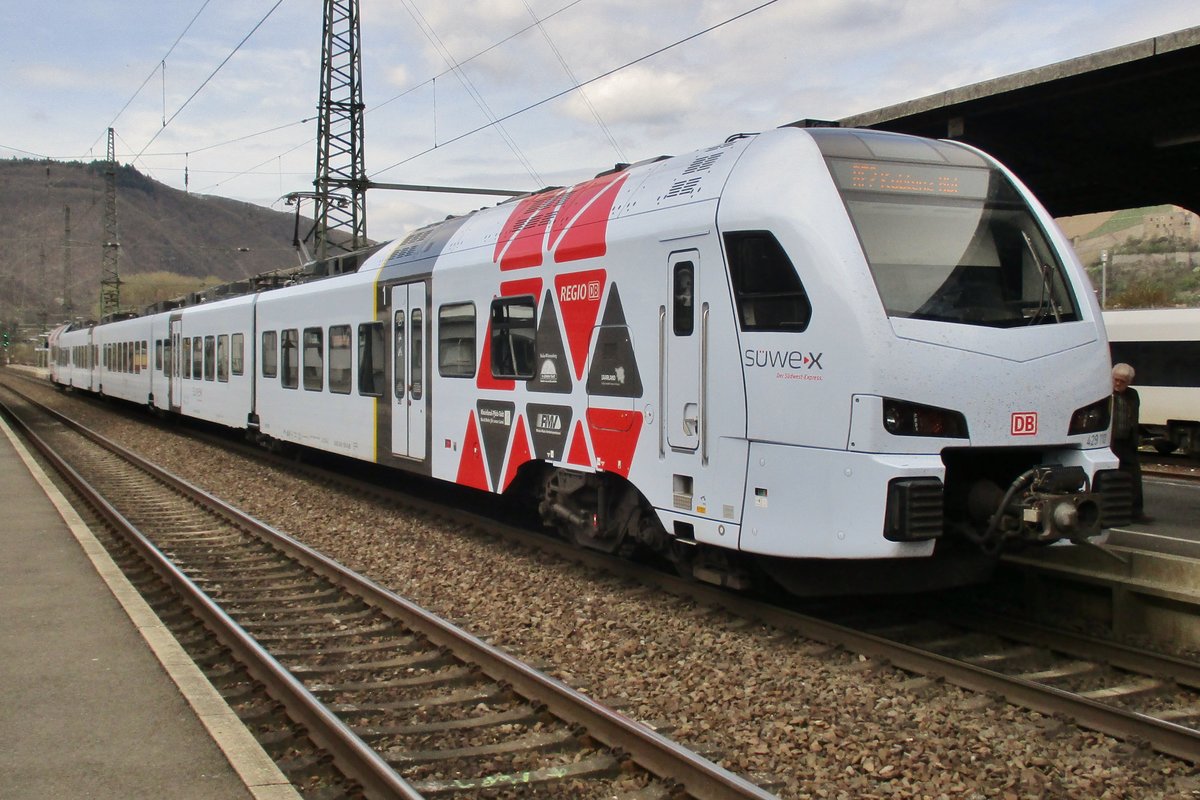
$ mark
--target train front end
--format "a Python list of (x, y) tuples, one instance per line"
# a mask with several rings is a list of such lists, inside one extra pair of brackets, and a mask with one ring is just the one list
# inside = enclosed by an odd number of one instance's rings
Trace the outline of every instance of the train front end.
[[(755, 181), (732, 180), (723, 199), (721, 224), (730, 263), (747, 395), (748, 473), (740, 549), (760, 555), (769, 572), (797, 593), (825, 593), (848, 585), (883, 592), (967, 583), (984, 578), (998, 554), (1033, 545), (1087, 540), (1129, 517), (1130, 487), (1109, 448), (1111, 367), (1099, 311), (1086, 275), (1055, 223), (1014, 177), (986, 155), (960, 144), (868, 131), (833, 129), (783, 129), (750, 146), (738, 167)], [(773, 263), (740, 254), (742, 215), (768, 219), (779, 252)], [(791, 268), (797, 284), (780, 293), (788, 281), (763, 273)], [(761, 320), (782, 309), (783, 324), (763, 326)], [(776, 292), (775, 310), (754, 285)], [(796, 558), (818, 558), (816, 568), (800, 569)]]

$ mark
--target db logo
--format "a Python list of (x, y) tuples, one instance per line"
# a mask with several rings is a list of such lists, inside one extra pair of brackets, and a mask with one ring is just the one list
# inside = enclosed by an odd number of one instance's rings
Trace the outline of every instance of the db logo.
[(1014, 412), (1011, 416), (1011, 435), (1016, 436), (1032, 436), (1037, 434), (1037, 412)]

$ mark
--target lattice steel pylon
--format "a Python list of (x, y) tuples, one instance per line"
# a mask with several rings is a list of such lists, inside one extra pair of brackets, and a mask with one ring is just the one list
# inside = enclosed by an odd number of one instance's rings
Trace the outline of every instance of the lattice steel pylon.
[(71, 259), (71, 242), (70, 205), (64, 205), (64, 228), (63, 251), (62, 287), (61, 310), (64, 318), (69, 320), (74, 310), (71, 295), (71, 286), (73, 281)]
[(322, 64), (317, 148), (315, 227), (315, 258), (322, 260), (339, 252), (349, 252), (367, 246), (365, 201), (368, 182), (365, 173), (360, 45), (359, 0), (324, 0)]
[(107, 151), (105, 170), (105, 184), (104, 233), (102, 245), (102, 267), (99, 316), (103, 319), (120, 311), (119, 242), (116, 209), (116, 170), (114, 136), (114, 128), (108, 128)]

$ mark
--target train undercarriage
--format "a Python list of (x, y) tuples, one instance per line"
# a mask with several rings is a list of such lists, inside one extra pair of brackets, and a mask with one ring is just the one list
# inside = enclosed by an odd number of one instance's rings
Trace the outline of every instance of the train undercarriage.
[(973, 584), (987, 580), (1002, 553), (1066, 540), (1084, 544), (1106, 527), (1128, 522), (1132, 497), (1126, 474), (1113, 470), (1100, 471), (1091, 481), (1082, 467), (1040, 463), (1040, 454), (1023, 451), (945, 451), (946, 479), (895, 480), (889, 495), (886, 526), (880, 535), (896, 541), (937, 540), (931, 557), (867, 559), (803, 559), (760, 556), (714, 547), (672, 535), (663, 526), (651, 505), (632, 484), (610, 473), (586, 473), (550, 468), (541, 473), (536, 492), (541, 519), (577, 546), (623, 557), (647, 552), (670, 564), (680, 575), (737, 590), (758, 589), (772, 583), (793, 596), (910, 592)]

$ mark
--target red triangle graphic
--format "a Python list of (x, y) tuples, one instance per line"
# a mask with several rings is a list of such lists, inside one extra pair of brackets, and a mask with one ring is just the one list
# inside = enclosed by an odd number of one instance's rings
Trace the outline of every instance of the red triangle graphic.
[(456, 481), (459, 484), (487, 491), (489, 487), (474, 412), (472, 411), (469, 416), (467, 427), (464, 437)]
[(513, 438), (513, 443), (509, 453), (508, 466), (505, 473), (500, 491), (506, 490), (520, 467), (532, 458), (532, 453), (523, 415), (518, 415)]
[(555, 276), (555, 286), (570, 355), (577, 380), (581, 379), (586, 365), (592, 333), (598, 316), (606, 278), (606, 270), (598, 269)]
[(588, 408), (587, 413), (588, 425), (596, 455), (596, 468), (608, 471), (627, 477), (642, 428), (643, 418), (641, 412), (615, 409)]
[[(609, 176), (578, 186), (559, 210), (551, 231), (551, 245), (554, 250), (554, 260), (558, 264), (585, 258), (598, 258), (607, 252), (608, 216), (612, 211), (612, 206), (628, 174), (623, 174), (615, 181)], [(563, 230), (565, 224), (571, 226)]]
[(575, 429), (567, 459), (567, 463), (583, 466), (591, 468), (593, 465), (591, 457), (585, 437), (583, 427), (581, 421), (576, 421)]
[(542, 278), (527, 278), (500, 282), (500, 295), (506, 297), (512, 297), (526, 294), (530, 294), (534, 296), (535, 302), (540, 301), (542, 285)]
[(613, 173), (574, 187), (559, 209), (552, 224), (550, 236), (550, 246), (554, 251), (554, 262), (559, 263), (602, 256), (606, 253), (606, 235), (609, 218), (617, 194), (628, 175), (627, 173)]
[(518, 202), (498, 237), (493, 255), (493, 261), (498, 261), (502, 270), (506, 270), (540, 266), (543, 260), (546, 232), (553, 214), (566, 190), (562, 189), (556, 191), (541, 193)]

